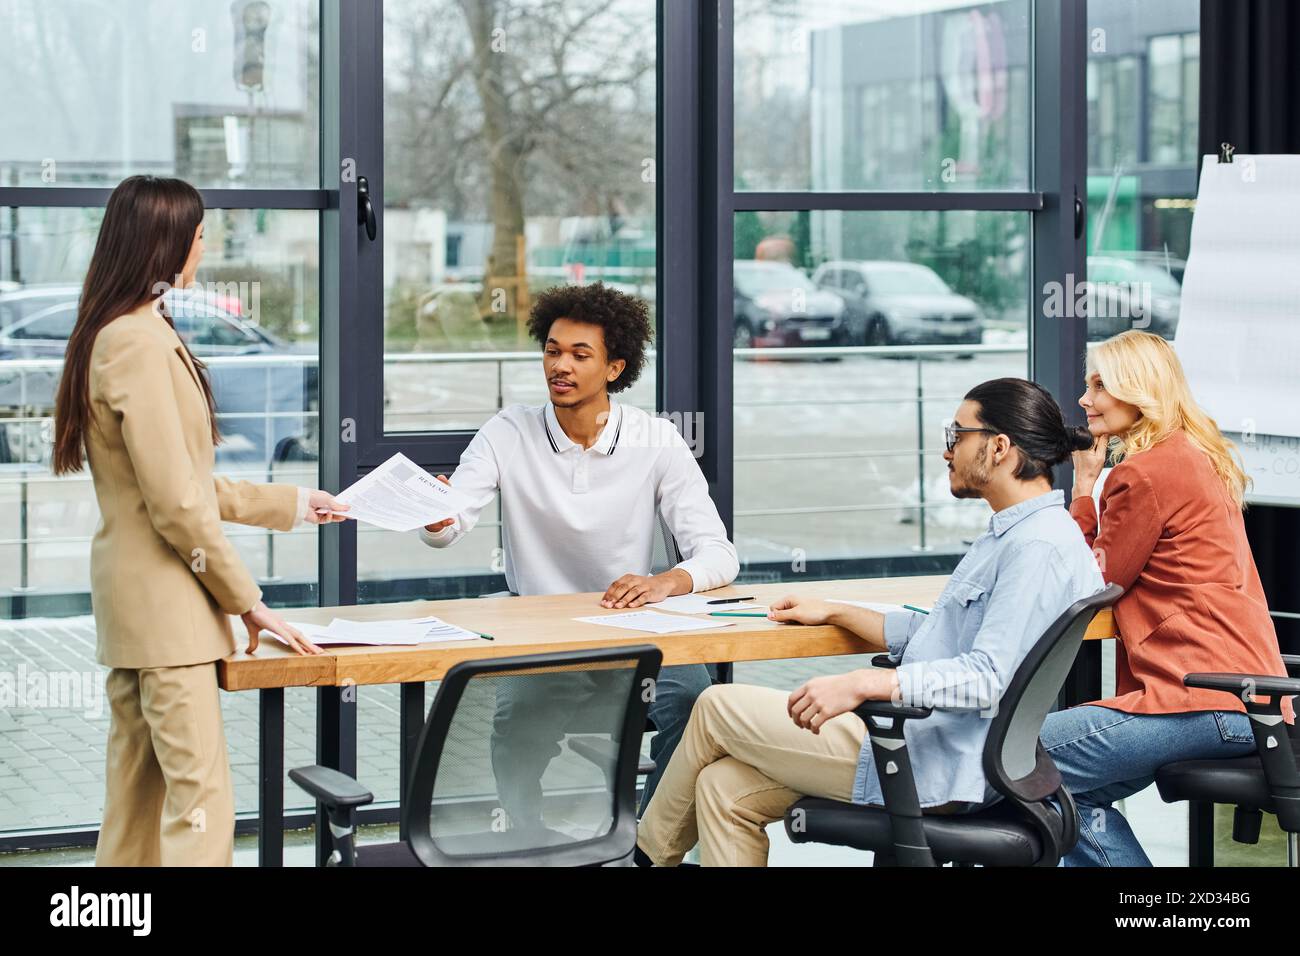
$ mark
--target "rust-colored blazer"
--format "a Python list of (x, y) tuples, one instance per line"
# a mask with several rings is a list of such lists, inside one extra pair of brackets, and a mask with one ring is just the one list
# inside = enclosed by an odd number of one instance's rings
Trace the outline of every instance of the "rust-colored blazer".
[(92, 414), (84, 440), (101, 516), (91, 551), (92, 604), (97, 627), (97, 660), (108, 667), (137, 668), (192, 665), (220, 659), (236, 649), (228, 616), (246, 613), (261, 597), (261, 591), (221, 529), (222, 520), (289, 531), (298, 516), (298, 489), (291, 485), (263, 485), (212, 477), (215, 454), (207, 408), (197, 375), (172, 327), (148, 304), (107, 324), (97, 336), (90, 361), (89, 390)]
[[(1214, 710), (1245, 711), (1242, 701), (1224, 693), (1184, 687), (1182, 677), (1191, 672), (1232, 672), (1285, 676), (1278, 641), (1245, 531), (1242, 515), (1205, 455), (1179, 430), (1151, 448), (1121, 462), (1109, 475), (1102, 490), (1100, 520), (1091, 497), (1075, 498), (1069, 509), (1096, 554), (1105, 579), (1127, 589), (1114, 610), (1119, 636), (1115, 697), (1094, 703), (1131, 713), (1159, 714)], [(1288, 723), (1294, 719), (1290, 701), (1283, 704)]]

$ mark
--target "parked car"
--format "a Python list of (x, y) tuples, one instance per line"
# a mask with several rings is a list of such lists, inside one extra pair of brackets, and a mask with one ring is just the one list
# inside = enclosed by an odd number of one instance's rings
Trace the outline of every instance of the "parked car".
[[(283, 361), (243, 364), (211, 364), (209, 373), (225, 442), (218, 448), (218, 461), (232, 464), (315, 459), (317, 446), (314, 411), (318, 403), (318, 368), (312, 347), (288, 343), (235, 314), (228, 304), (213, 298), (195, 298), (172, 310), (175, 329), (200, 359), (263, 355), (284, 357)], [(0, 412), (27, 418), (51, 414), (59, 370), (45, 369), (6, 373), (6, 360), (61, 359), (75, 323), (80, 286), (45, 286), (0, 294)], [(0, 424), (0, 461), (38, 460), (44, 441), (33, 429)]]
[(1088, 332), (1088, 341), (1102, 340), (1129, 329), (1138, 328), (1172, 340), (1175, 336), (1180, 311), (1181, 277), (1186, 264), (1181, 260), (1171, 260), (1167, 263), (1152, 254), (1117, 253), (1087, 257), (1087, 277), (1092, 286)]
[(736, 348), (844, 345), (849, 338), (844, 301), (839, 297), (819, 289), (799, 270), (788, 263), (762, 260), (737, 260), (734, 264), (734, 344)]
[(75, 305), (81, 293), (80, 285), (62, 284), (43, 284), (27, 286), (15, 285), (8, 287), (0, 287), (0, 334), (19, 321), (54, 306), (71, 302)]
[(842, 297), (846, 305), (853, 344), (875, 345), (918, 344), (980, 344), (983, 334), (983, 320), (978, 306), (970, 299), (954, 292), (932, 269), (917, 263), (886, 260), (828, 261), (817, 268), (812, 280), (817, 287)]

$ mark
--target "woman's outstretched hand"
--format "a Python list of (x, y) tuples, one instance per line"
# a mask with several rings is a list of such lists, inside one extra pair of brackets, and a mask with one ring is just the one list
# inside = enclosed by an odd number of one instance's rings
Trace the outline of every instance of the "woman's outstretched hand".
[(350, 506), (338, 500), (325, 491), (313, 490), (309, 495), (306, 521), (317, 525), (340, 522), (347, 519), (347, 515), (331, 513), (349, 510)]

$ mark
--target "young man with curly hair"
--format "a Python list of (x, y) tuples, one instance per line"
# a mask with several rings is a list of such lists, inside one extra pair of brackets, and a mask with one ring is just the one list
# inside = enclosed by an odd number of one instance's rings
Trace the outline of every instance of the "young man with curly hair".
[[(684, 439), (670, 422), (610, 397), (630, 387), (641, 373), (652, 331), (645, 301), (599, 284), (556, 287), (537, 297), (529, 322), (529, 333), (542, 347), (549, 402), (539, 406), (512, 405), (483, 425), (463, 454), (449, 484), (475, 498), (475, 506), (451, 519), (425, 527), (420, 536), (430, 547), (446, 547), (465, 537), (493, 496), (500, 494), (506, 581), (513, 594), (528, 595), (600, 591), (604, 609), (629, 609), (677, 595), (729, 585), (738, 571), (737, 555), (709, 493), (707, 483)], [(582, 725), (584, 705), (595, 696), (603, 675), (595, 673), (542, 681), (511, 679), (498, 692), (492, 740), (492, 764), (503, 806), (514, 828), (541, 825), (542, 776), (566, 733), (593, 730)], [(663, 667), (648, 714), (656, 729), (650, 752), (658, 768), (646, 781), (642, 805), (648, 801), (684, 729), (696, 697), (711, 684), (704, 665)], [(660, 515), (684, 559), (662, 574), (649, 573)]]

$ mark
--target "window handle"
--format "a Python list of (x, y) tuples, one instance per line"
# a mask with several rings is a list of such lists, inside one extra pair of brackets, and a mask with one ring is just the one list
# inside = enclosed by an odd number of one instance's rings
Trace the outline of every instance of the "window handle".
[(357, 208), (358, 224), (365, 226), (366, 235), (370, 241), (375, 241), (377, 234), (377, 220), (370, 194), (368, 180), (363, 176), (357, 179)]

